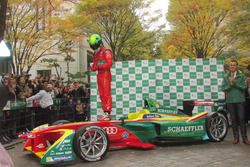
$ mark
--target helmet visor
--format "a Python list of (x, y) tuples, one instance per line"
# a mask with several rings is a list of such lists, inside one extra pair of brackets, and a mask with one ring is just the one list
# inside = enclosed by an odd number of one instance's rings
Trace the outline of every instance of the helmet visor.
[(98, 49), (100, 46), (100, 45), (101, 44), (97, 43), (92, 45), (90, 43), (90, 47), (94, 50)]

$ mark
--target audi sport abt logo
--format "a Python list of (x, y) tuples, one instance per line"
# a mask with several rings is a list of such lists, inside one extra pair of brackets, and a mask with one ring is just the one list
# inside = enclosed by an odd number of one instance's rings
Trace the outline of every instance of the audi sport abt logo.
[(103, 127), (103, 128), (106, 132), (106, 133), (110, 135), (113, 134), (117, 134), (118, 130), (117, 127)]

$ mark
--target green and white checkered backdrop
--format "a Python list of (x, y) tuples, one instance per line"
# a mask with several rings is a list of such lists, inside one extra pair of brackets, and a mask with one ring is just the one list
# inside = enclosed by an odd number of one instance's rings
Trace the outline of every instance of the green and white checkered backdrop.
[[(175, 109), (182, 108), (182, 104), (183, 100), (197, 100), (214, 99), (212, 100), (224, 99), (224, 93), (220, 91), (220, 87), (224, 73), (224, 69), (223, 60), (212, 58), (210, 59), (183, 59), (177, 60), (173, 59), (165, 60), (142, 60), (118, 62), (114, 63), (111, 70), (112, 76), (112, 94), (113, 104), (112, 115), (113, 119), (118, 119), (121, 117), (130, 113), (139, 111), (143, 106), (143, 98), (148, 97), (155, 99), (165, 106), (172, 107)], [(90, 99), (91, 103), (91, 121), (97, 120), (98, 116), (103, 114), (98, 93), (96, 74), (95, 72), (91, 72), (91, 95)], [(206, 107), (200, 106), (194, 107), (194, 112), (202, 110), (211, 110), (211, 107), (207, 106)]]

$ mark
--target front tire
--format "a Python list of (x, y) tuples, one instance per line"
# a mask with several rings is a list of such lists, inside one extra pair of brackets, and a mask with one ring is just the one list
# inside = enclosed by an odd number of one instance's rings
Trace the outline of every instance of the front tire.
[(107, 134), (103, 129), (97, 126), (86, 126), (79, 128), (76, 132), (73, 141), (73, 146), (75, 154), (81, 159), (85, 161), (92, 162), (102, 160), (109, 148), (109, 142)]
[(210, 140), (215, 142), (219, 142), (223, 140), (226, 136), (228, 131), (228, 123), (226, 118), (223, 114), (219, 113), (215, 113), (213, 112), (209, 114), (206, 120), (206, 128), (207, 134)]

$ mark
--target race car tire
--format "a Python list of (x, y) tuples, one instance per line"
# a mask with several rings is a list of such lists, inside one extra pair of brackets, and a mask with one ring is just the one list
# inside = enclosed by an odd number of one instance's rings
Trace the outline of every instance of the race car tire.
[(108, 151), (109, 147), (109, 140), (106, 131), (102, 129), (102, 128), (98, 126), (91, 125), (89, 126), (85, 126), (78, 129), (75, 133), (73, 141), (73, 148), (75, 153), (78, 157), (84, 161), (92, 162), (102, 160)]
[(228, 131), (228, 122), (226, 118), (223, 114), (219, 113), (211, 112), (213, 113), (209, 113), (208, 117), (206, 119), (206, 131), (208, 136), (211, 141), (218, 142), (222, 141), (226, 136)]
[(67, 120), (59, 120), (57, 121), (56, 121), (51, 124), (52, 126), (57, 125), (61, 125), (66, 124), (71, 122)]
[(229, 124), (229, 122), (228, 113), (226, 111), (222, 110), (218, 110), (217, 112), (225, 116), (226, 119)]

